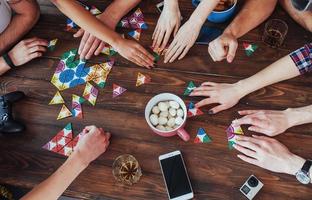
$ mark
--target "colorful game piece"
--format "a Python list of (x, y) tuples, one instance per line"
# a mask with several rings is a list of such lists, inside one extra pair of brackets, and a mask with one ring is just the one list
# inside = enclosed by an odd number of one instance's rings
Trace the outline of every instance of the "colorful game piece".
[(212, 140), (211, 139), (207, 134), (203, 128), (199, 128), (197, 134), (196, 138), (194, 139), (194, 143), (210, 143)]
[(188, 84), (187, 88), (185, 89), (184, 94), (186, 96), (190, 95), (192, 92), (196, 87), (193, 81), (190, 81)]
[(120, 95), (126, 91), (126, 89), (116, 84), (113, 84), (113, 98), (114, 98)]
[(64, 105), (63, 105), (59, 114), (57, 118), (57, 120), (59, 120), (72, 116), (72, 114), (68, 108)]
[(50, 50), (48, 51), (54, 51), (55, 48), (58, 41), (58, 39), (54, 39), (50, 41), (47, 48)]
[(72, 20), (68, 18), (66, 23), (67, 25), (66, 24), (66, 29), (64, 30), (71, 32), (76, 31), (74, 29), (78, 28), (78, 27)]
[(205, 114), (198, 108), (196, 108), (193, 102), (190, 102), (188, 108), (187, 117), (190, 117), (188, 118), (201, 115)]
[(130, 32), (127, 34), (135, 39), (135, 40), (139, 41), (141, 34), (141, 29), (137, 29), (135, 30)]
[(234, 126), (232, 123), (227, 129), (226, 131), (228, 140), (228, 146), (230, 150), (233, 149), (233, 145), (236, 144), (236, 136), (238, 135), (242, 135), (244, 134), (240, 126)]
[(90, 13), (94, 15), (98, 15), (102, 13), (99, 9), (94, 6), (91, 6)]
[(95, 106), (98, 94), (98, 89), (93, 86), (93, 85), (88, 82), (87, 83), (83, 93), (83, 97), (87, 100), (94, 106)]
[[(69, 125), (68, 123), (64, 129), (63, 129), (58, 133), (46, 144), (41, 148), (43, 148), (50, 151), (64, 155), (65, 155), (64, 151), (63, 150), (66, 145), (71, 141), (73, 140), (73, 137), (72, 126), (70, 122)], [(67, 150), (66, 151), (67, 153)]]
[(244, 42), (243, 41), (243, 46), (245, 50), (245, 52), (247, 56), (251, 56), (255, 51), (258, 47), (256, 44), (251, 44)]
[(140, 86), (147, 83), (151, 82), (151, 77), (147, 75), (145, 75), (139, 72), (137, 76), (136, 87)]
[(120, 27), (126, 28), (139, 29), (147, 29), (148, 27), (144, 20), (144, 18), (143, 14), (140, 9), (139, 7), (134, 13), (129, 16), (124, 18), (119, 22), (117, 26)]
[(130, 24), (128, 20), (128, 18), (125, 18), (121, 19), (121, 20), (117, 25), (117, 27), (126, 28), (130, 28)]
[(160, 58), (160, 55), (155, 52), (152, 53), (152, 54), (154, 58), (154, 62), (158, 62)]
[(85, 101), (86, 100), (81, 97), (74, 94), (72, 96), (72, 112), (73, 116), (79, 118), (83, 118), (82, 107), (82, 105), (81, 104), (85, 102)]
[(59, 91), (58, 90), (50, 102), (49, 105), (61, 104), (65, 103), (65, 102)]

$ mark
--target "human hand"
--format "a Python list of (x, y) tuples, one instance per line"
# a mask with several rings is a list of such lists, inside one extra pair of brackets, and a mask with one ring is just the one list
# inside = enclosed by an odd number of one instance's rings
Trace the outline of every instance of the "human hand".
[(226, 109), (230, 108), (238, 103), (239, 100), (244, 96), (240, 90), (240, 86), (239, 88), (236, 83), (232, 84), (219, 83), (209, 82), (205, 82), (201, 84), (201, 86), (194, 89), (190, 96), (202, 96), (209, 97), (197, 103), (195, 106), (199, 108), (200, 107), (211, 104), (217, 103), (221, 105), (219, 105), (213, 108), (209, 111), (209, 114), (214, 114)]
[(305, 161), (304, 159), (290, 152), (287, 147), (275, 139), (264, 136), (258, 136), (254, 135), (250, 137), (238, 135), (237, 136), (236, 144), (233, 145), (235, 149), (243, 154), (236, 155), (244, 161), (249, 163), (271, 171), (281, 173), (285, 173), (293, 175), (302, 167)]
[(210, 42), (208, 47), (208, 51), (213, 61), (220, 61), (224, 59), (225, 59), (230, 63), (232, 62), (235, 56), (238, 45), (237, 39), (232, 35), (232, 34), (224, 32), (223, 34), (211, 42)]
[(233, 121), (233, 124), (238, 125), (246, 124), (250, 124), (251, 125), (248, 129), (248, 130), (264, 134), (272, 137), (284, 132), (289, 128), (291, 127), (290, 122), (289, 124), (289, 119), (291, 115), (288, 111), (288, 110), (281, 111), (267, 110), (244, 110), (239, 112), (240, 115), (245, 115), (245, 116), (239, 119)]
[(176, 32), (177, 33), (181, 23), (181, 14), (179, 9), (178, 2), (170, 0), (171, 1), (165, 1), (164, 8), (158, 20), (157, 25), (155, 29), (152, 37), (153, 41), (152, 45), (154, 49), (158, 49), (160, 46), (160, 53), (165, 48), (169, 40), (172, 33), (173, 31), (173, 35), (176, 36)]
[(186, 55), (189, 50), (194, 44), (199, 34), (201, 26), (196, 25), (198, 24), (192, 23), (189, 19), (179, 30), (174, 39), (170, 45), (165, 55), (164, 61), (165, 63), (169, 62), (171, 63), (177, 58), (180, 60)]
[(115, 48), (119, 54), (125, 58), (140, 66), (143, 66), (149, 69), (151, 69), (154, 65), (154, 57), (144, 48), (138, 43), (134, 41), (125, 39), (124, 38), (120, 38), (119, 42), (115, 43), (117, 44), (113, 46), (114, 50)]
[(108, 132), (104, 132), (102, 128), (98, 128), (95, 126), (89, 126), (85, 127), (81, 134), (83, 135), (81, 140), (79, 140), (74, 152), (77, 156), (78, 154), (80, 159), (85, 165), (87, 165), (98, 157), (107, 150), (108, 145), (109, 147), (111, 134)]
[[(92, 35), (88, 32), (83, 29), (79, 29), (79, 31), (73, 35), (75, 38), (82, 37), (79, 47), (78, 52), (79, 56), (80, 54), (80, 59), (90, 59), (93, 55), (97, 56), (100, 54), (104, 47), (106, 43)], [(98, 19), (103, 22), (106, 26), (112, 30), (114, 30), (118, 22), (112, 17), (106, 17), (106, 12), (103, 13), (97, 16)]]
[(10, 57), (12, 61), (15, 66), (19, 66), (24, 64), (36, 58), (41, 57), (46, 50), (46, 49), (48, 45), (48, 41), (35, 37), (34, 38), (26, 39), (21, 41), (16, 45), (13, 48), (8, 54)]

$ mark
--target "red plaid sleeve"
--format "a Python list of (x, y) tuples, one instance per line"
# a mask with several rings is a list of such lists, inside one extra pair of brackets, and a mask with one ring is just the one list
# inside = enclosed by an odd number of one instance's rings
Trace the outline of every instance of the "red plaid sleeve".
[(312, 43), (309, 43), (291, 53), (290, 56), (301, 74), (312, 71)]

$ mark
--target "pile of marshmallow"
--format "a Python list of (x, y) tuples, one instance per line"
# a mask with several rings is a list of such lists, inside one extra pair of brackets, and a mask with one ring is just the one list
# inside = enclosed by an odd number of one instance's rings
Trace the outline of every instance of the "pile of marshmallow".
[(184, 113), (178, 102), (174, 101), (163, 101), (161, 102), (160, 102), (152, 108), (152, 111), (150, 117), (150, 121), (152, 125), (156, 128), (161, 131), (170, 131), (180, 126), (183, 122)]

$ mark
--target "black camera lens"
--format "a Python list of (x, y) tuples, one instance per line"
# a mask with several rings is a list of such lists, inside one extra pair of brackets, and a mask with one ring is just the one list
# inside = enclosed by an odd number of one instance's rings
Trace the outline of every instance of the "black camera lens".
[(256, 187), (258, 185), (259, 181), (253, 176), (249, 178), (248, 183), (250, 187)]

